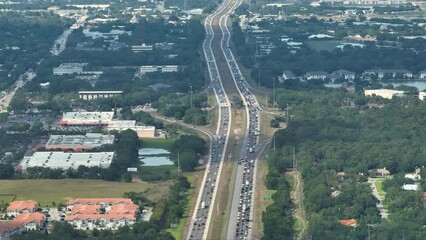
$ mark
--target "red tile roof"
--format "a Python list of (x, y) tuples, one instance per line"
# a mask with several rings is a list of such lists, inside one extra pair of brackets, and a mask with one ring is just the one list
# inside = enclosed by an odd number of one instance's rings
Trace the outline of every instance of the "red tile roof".
[(103, 219), (107, 220), (114, 219), (118, 220), (123, 219), (132, 220), (136, 220), (136, 216), (135, 218), (134, 214), (111, 214), (107, 213), (109, 214), (79, 214), (68, 216), (66, 219), (66, 221), (78, 220), (96, 220)]
[(12, 222), (0, 222), (0, 234), (3, 234), (9, 231), (11, 231), (20, 227), (21, 227), (21, 224), (20, 223)]
[(343, 225), (347, 226), (351, 226), (357, 223), (357, 220), (355, 219), (349, 219), (345, 220), (339, 220), (339, 224), (340, 223)]
[(86, 204), (97, 205), (101, 203), (123, 204), (131, 204), (133, 203), (131, 199), (127, 198), (76, 198), (78, 199), (74, 199), (67, 202), (68, 205), (82, 204)]
[(423, 198), (426, 199), (426, 192), (423, 192)]
[(31, 210), (35, 209), (38, 203), (32, 200), (23, 200), (21, 201), (15, 201), (11, 202), (7, 208), (7, 211), (21, 211), (26, 209)]
[(24, 213), (17, 215), (13, 221), (14, 223), (27, 224), (25, 223), (35, 222), (39, 223), (45, 220), (46, 216), (42, 213), (38, 212), (33, 212), (35, 213)]
[(99, 213), (100, 206), (98, 205), (83, 205), (79, 204), (74, 206), (71, 212), (71, 215), (80, 214), (95, 214)]
[(133, 204), (129, 204), (125, 205), (121, 204), (119, 205), (113, 205), (109, 211), (108, 210), (108, 214), (135, 214), (139, 207), (137, 205)]

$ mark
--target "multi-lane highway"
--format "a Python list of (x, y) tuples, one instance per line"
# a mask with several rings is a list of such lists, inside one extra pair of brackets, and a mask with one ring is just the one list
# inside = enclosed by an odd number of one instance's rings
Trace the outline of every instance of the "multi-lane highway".
[[(238, 156), (234, 159), (238, 164), (234, 181), (230, 212), (226, 232), (226, 239), (251, 239), (251, 227), (254, 186), (254, 176), (259, 148), (259, 111), (262, 111), (255, 97), (250, 91), (249, 87), (241, 72), (229, 47), (230, 32), (226, 25), (229, 15), (241, 4), (241, 0), (225, 0), (216, 11), (207, 17), (204, 23), (206, 30), (206, 38), (203, 44), (203, 49), (207, 63), (211, 81), (219, 106), (219, 115), (217, 132), (212, 144), (210, 159), (203, 180), (203, 188), (199, 194), (189, 230), (188, 239), (206, 239), (216, 194), (223, 161), (228, 141), (231, 122), (230, 105), (227, 95), (229, 90), (223, 88), (223, 81), (233, 81), (237, 90), (245, 105), (246, 123), (241, 143), (241, 149)], [(212, 48), (212, 43), (215, 37), (222, 36), (220, 43), (220, 48)], [(225, 59), (226, 64), (219, 64), (216, 58)], [(225, 73), (229, 72), (231, 77), (227, 78)], [(224, 69), (218, 69), (219, 65)]]
[(206, 239), (211, 216), (212, 206), (214, 202), (217, 190), (218, 179), (221, 174), (222, 164), (228, 142), (231, 118), (230, 111), (230, 104), (228, 98), (225, 93), (223, 86), (220, 80), (220, 76), (216, 61), (211, 48), (211, 43), (214, 36), (212, 27), (212, 19), (220, 13), (226, 6), (226, 4), (222, 4), (215, 12), (207, 17), (205, 21), (206, 33), (206, 38), (203, 43), (203, 49), (206, 60), (211, 81), (211, 85), (215, 94), (219, 108), (219, 116), (216, 133), (212, 141), (209, 161), (207, 164), (207, 168), (202, 182), (203, 186), (199, 193), (191, 221), (189, 230), (188, 239)]

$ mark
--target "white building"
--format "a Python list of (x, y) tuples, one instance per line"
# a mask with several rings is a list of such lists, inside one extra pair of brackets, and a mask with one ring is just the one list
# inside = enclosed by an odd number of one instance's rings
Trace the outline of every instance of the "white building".
[(426, 92), (419, 92), (419, 95), (418, 96), (420, 100), (424, 101), (424, 100), (426, 96)]
[(81, 165), (88, 167), (93, 167), (108, 168), (112, 161), (114, 156), (114, 152), (79, 152), (77, 153), (71, 152), (53, 151), (51, 152), (36, 152), (31, 156), (25, 156), (18, 167), (18, 169), (24, 171), (28, 168), (33, 167), (42, 167), (56, 169), (63, 169), (65, 170), (69, 168), (77, 169)]
[(60, 125), (108, 125), (112, 120), (114, 116), (114, 112), (65, 112), (67, 113), (63, 113), (63, 117), (62, 118), (59, 122)]
[(144, 43), (141, 45), (133, 45), (131, 46), (131, 50), (136, 53), (148, 51), (152, 51), (153, 49), (153, 45), (147, 45)]
[(330, 76), (327, 72), (319, 71), (310, 71), (312, 72), (307, 72), (304, 76), (305, 79), (308, 80), (318, 79), (325, 80), (325, 79), (330, 77)]
[(403, 190), (417, 191), (421, 189), (420, 188), (419, 184), (403, 184), (402, 189), (403, 187)]
[(374, 96), (374, 95), (382, 97), (382, 98), (391, 99), (395, 96), (400, 97), (404, 95), (404, 91), (395, 90), (387, 89), (374, 89), (372, 90), (364, 90), (364, 95), (367, 96)]
[(107, 131), (111, 131), (115, 130), (119, 132), (124, 131), (128, 129), (130, 129), (136, 132), (139, 138), (154, 138), (155, 136), (155, 126), (140, 126), (136, 125), (136, 121), (134, 120), (119, 120), (121, 121), (115, 120), (117, 121), (111, 121), (111, 122), (107, 127)]
[(419, 78), (424, 79), (426, 78), (426, 70), (422, 70), (424, 71), (420, 71), (419, 74)]
[(72, 149), (75, 151), (81, 151), (87, 149), (91, 149), (105, 145), (113, 145), (115, 137), (114, 135), (105, 135), (97, 133), (86, 133), (86, 135), (51, 135), (45, 147), (46, 150), (53, 150), (57, 149), (66, 150)]
[(331, 75), (332, 77), (330, 78), (336, 79), (353, 80), (355, 79), (357, 73), (341, 69), (340, 70), (334, 71)]
[(79, 91), (78, 94), (79, 94), (79, 98), (86, 100), (90, 100), (100, 98), (106, 98), (119, 96), (124, 92), (122, 91)]
[(363, 74), (364, 76), (369, 77), (374, 76), (378, 78), (379, 79), (388, 78), (397, 79), (412, 78), (413, 76), (412, 72), (409, 71), (404, 69), (369, 69), (371, 70), (366, 70)]
[(146, 73), (157, 72), (165, 73), (166, 72), (176, 72), (179, 70), (179, 66), (177, 65), (161, 65), (155, 66), (151, 65), (147, 65), (145, 66), (141, 66), (138, 71), (140, 75), (142, 75)]
[(83, 71), (83, 67), (87, 65), (89, 63), (64, 63), (59, 66), (54, 68), (53, 69), (53, 75), (64, 75), (77, 74), (81, 74), (85, 71)]
[(87, 230), (100, 229), (98, 230), (104, 229), (108, 229), (115, 230), (123, 226), (129, 226), (133, 225), (136, 221), (136, 216), (129, 214), (75, 214), (77, 215), (68, 216), (65, 221), (72, 225), (76, 229)]

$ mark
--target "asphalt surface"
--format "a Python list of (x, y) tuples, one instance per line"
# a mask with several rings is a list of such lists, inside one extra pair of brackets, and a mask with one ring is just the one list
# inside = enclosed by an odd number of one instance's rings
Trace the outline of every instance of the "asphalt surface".
[[(217, 189), (216, 185), (219, 179), (224, 155), (228, 141), (229, 134), (230, 118), (230, 104), (226, 92), (223, 88), (223, 81), (228, 80), (223, 78), (225, 72), (230, 72), (236, 88), (244, 103), (247, 117), (247, 122), (238, 159), (238, 165), (235, 177), (230, 210), (226, 235), (226, 239), (251, 239), (252, 220), (253, 218), (252, 204), (254, 183), (255, 161), (258, 157), (259, 143), (259, 111), (263, 111), (262, 110), (255, 97), (251, 92), (248, 84), (242, 74), (229, 47), (230, 36), (230, 32), (226, 25), (229, 14), (241, 4), (241, 0), (228, 0), (223, 2), (215, 12), (207, 17), (205, 21), (206, 34), (206, 38), (203, 44), (203, 49), (206, 59), (213, 88), (217, 98), (219, 106), (219, 122), (217, 132), (212, 144), (211, 157), (208, 167), (203, 180), (204, 189), (200, 193), (191, 223), (188, 239), (206, 239), (212, 212), (212, 204), (214, 202)], [(220, 43), (220, 52), (213, 52), (212, 46), (212, 42), (215, 35), (222, 36)], [(222, 59), (221, 54), (226, 61), (226, 65), (221, 64), (221, 69), (218, 69), (218, 65), (216, 58)]]
[(206, 38), (203, 43), (203, 49), (207, 63), (211, 82), (210, 86), (211, 86), (215, 93), (219, 108), (219, 124), (215, 135), (212, 140), (210, 157), (202, 183), (203, 186), (199, 194), (191, 221), (188, 237), (187, 239), (193, 240), (198, 239), (206, 239), (210, 220), (211, 218), (212, 206), (214, 202), (217, 190), (217, 186), (221, 172), (225, 152), (228, 142), (231, 118), (230, 111), (230, 103), (225, 93), (220, 77), (219, 71), (211, 47), (211, 43), (214, 37), (214, 35), (211, 22), (213, 18), (221, 12), (226, 6), (228, 2), (224, 2), (215, 12), (207, 17), (205, 21), (206, 34)]

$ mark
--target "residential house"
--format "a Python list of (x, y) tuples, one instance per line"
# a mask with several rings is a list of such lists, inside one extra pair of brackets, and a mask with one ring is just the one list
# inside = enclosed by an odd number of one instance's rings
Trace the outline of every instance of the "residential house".
[(423, 192), (423, 199), (426, 200), (426, 192)]
[(377, 78), (378, 79), (382, 79), (386, 78), (391, 79), (400, 79), (413, 78), (413, 73), (407, 70), (403, 69), (372, 69), (364, 71), (363, 76), (365, 77), (369, 77), (371, 78), (373, 76)]
[(129, 226), (133, 225), (136, 221), (139, 214), (139, 206), (134, 204), (131, 199), (121, 198), (85, 198), (83, 199), (77, 199), (69, 201), (67, 209), (69, 212), (68, 217), (64, 220), (71, 224), (74, 228), (83, 230), (104, 229), (110, 229), (115, 230), (119, 227), (128, 225)]
[(69, 216), (64, 220), (72, 225), (76, 229), (86, 230), (101, 229), (108, 229), (115, 230), (120, 227), (128, 225), (129, 226), (133, 225), (136, 221), (136, 216), (132, 214), (112, 214), (106, 213), (108, 214), (78, 214)]
[(73, 207), (79, 205), (98, 205), (105, 208), (109, 206), (120, 204), (133, 204), (132, 200), (128, 198), (76, 198), (78, 199), (74, 199), (67, 202), (67, 207), (71, 212), (73, 208)]
[(20, 214), (21, 213), (34, 213), (37, 207), (37, 202), (36, 202), (32, 200), (22, 200), (20, 201), (14, 201), (10, 203), (6, 210), (7, 215), (10, 216), (16, 216)]
[(295, 79), (296, 77), (292, 71), (283, 71), (281, 78), (284, 80)]
[(369, 172), (371, 173), (375, 176), (386, 176), (390, 175), (390, 172), (385, 168), (381, 168), (383, 169), (374, 169)]
[(305, 79), (308, 80), (318, 79), (325, 80), (325, 79), (330, 77), (330, 76), (327, 72), (321, 71), (309, 71), (311, 72), (307, 72), (304, 76)]
[(1, 222), (0, 223), (0, 240), (6, 240), (10, 239), (10, 236), (21, 233), (24, 230), (21, 224), (15, 222), (7, 221), (3, 221)]
[(357, 221), (356, 219), (347, 219), (345, 220), (339, 220), (338, 222), (341, 224), (345, 226), (352, 227), (356, 227)]
[(356, 76), (356, 73), (354, 72), (341, 69), (340, 70), (334, 71), (331, 75), (331, 79), (334, 80), (339, 79), (350, 80), (354, 80)]
[(422, 70), (424, 71), (420, 71), (419, 74), (419, 78), (422, 79), (426, 79), (426, 70)]
[(28, 231), (33, 230), (38, 230), (43, 228), (46, 221), (46, 217), (43, 213), (39, 212), (33, 212), (31, 213), (24, 213), (17, 215), (13, 221), (15, 223), (19, 223), (24, 229)]

